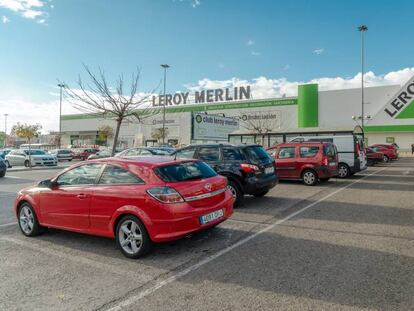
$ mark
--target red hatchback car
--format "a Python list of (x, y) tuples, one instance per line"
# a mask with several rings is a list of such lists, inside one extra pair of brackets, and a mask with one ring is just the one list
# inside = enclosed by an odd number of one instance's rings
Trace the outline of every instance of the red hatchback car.
[(159, 157), (141, 158), (110, 158), (94, 160), (72, 166), (50, 180), (44, 180), (37, 185), (21, 190), (16, 199), (14, 207), (21, 232), (27, 236), (34, 236), (42, 232), (44, 228), (55, 228), (95, 235), (115, 238), (123, 254), (130, 258), (137, 258), (148, 252), (154, 242), (168, 241), (180, 238), (193, 232), (214, 226), (230, 217), (233, 212), (234, 199), (227, 185), (227, 179), (219, 175), (205, 163), (197, 160), (175, 160)]
[[(274, 152), (275, 161), (279, 179), (287, 179), (302, 180), (304, 184), (312, 186), (316, 184), (319, 181), (326, 181), (338, 174), (338, 158), (336, 148), (332, 143), (318, 142), (297, 142), (293, 143), (286, 143), (276, 145)], [(267, 151), (272, 153), (272, 150)]]
[(389, 162), (390, 160), (394, 160), (398, 159), (398, 150), (393, 145), (381, 144), (375, 144), (371, 146), (370, 147), (370, 148), (377, 152), (379, 152), (383, 153), (383, 162)]

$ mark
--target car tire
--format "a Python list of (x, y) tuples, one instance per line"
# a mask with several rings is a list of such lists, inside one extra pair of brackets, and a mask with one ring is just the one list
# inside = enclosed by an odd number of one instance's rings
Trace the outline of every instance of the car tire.
[(309, 170), (305, 170), (302, 174), (302, 182), (306, 185), (310, 186), (314, 186), (318, 181), (318, 177), (315, 171), (311, 170), (307, 169)]
[(67, 160), (70, 162), (73, 160), (71, 159)]
[(264, 190), (266, 191), (262, 191), (258, 193), (256, 193), (255, 192), (254, 197), (262, 197), (266, 195), (269, 191), (270, 190)]
[[(120, 219), (116, 227), (116, 242), (122, 253), (127, 257), (132, 259), (136, 259), (141, 257), (148, 253), (152, 249), (153, 244), (143, 223), (136, 217), (132, 215), (126, 215)], [(139, 241), (141, 244), (137, 245)]]
[(29, 160), (25, 160), (24, 162), (24, 166), (27, 167), (31, 166), (30, 165), (30, 164)]
[(322, 182), (326, 182), (330, 180), (329, 176), (328, 178), (320, 178), (321, 183)]
[(382, 160), (384, 163), (388, 163), (390, 160), (388, 156), (384, 155)]
[(21, 204), (18, 211), (18, 221), (19, 227), (21, 231), (24, 235), (28, 237), (32, 237), (41, 234), (44, 230), (44, 228), (39, 224), (37, 216), (33, 208), (29, 203), (25, 202), (26, 203)]
[(6, 163), (7, 168), (12, 168), (12, 166), (11, 166), (9, 161), (7, 160), (5, 160), (5, 165)]
[(234, 181), (230, 180), (228, 182), (228, 187), (231, 191), (234, 198), (235, 198), (234, 207), (236, 207), (240, 206), (240, 205), (243, 200), (243, 194), (239, 186)]
[(5, 176), (6, 172), (5, 171), (0, 173), (0, 178), (3, 178)]
[(350, 176), (350, 169), (347, 164), (341, 163), (338, 166), (338, 177), (341, 178), (346, 178)]

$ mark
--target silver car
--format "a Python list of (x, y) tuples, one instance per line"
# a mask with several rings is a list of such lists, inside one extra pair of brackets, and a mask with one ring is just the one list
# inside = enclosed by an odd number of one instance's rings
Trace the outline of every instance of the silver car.
[(29, 157), (29, 150), (23, 149), (16, 150), (12, 150), (9, 154), (7, 154), (5, 158), (6, 162), (9, 166), (23, 166), (30, 167), (30, 158), (31, 160), (31, 166), (41, 165), (39, 166), (47, 165), (56, 166), (58, 161), (56, 156), (47, 153), (46, 151), (37, 149), (31, 149)]

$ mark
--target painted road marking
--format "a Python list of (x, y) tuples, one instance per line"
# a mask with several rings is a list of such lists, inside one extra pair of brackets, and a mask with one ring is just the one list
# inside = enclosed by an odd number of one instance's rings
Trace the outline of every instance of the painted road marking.
[(143, 298), (153, 293), (159, 289), (183, 277), (192, 272), (216, 259), (245, 244), (251, 240), (283, 223), (300, 214), (312, 207), (357, 183), (371, 176), (388, 168), (388, 166), (365, 176), (343, 187), (338, 189), (316, 201), (304, 207), (284, 218), (279, 220), (249, 236), (248, 236), (232, 245), (219, 251), (216, 253), (209, 256), (197, 263), (165, 279), (158, 282), (153, 286), (117, 303), (112, 307), (107, 310), (110, 311), (119, 311), (137, 302)]
[(17, 222), (11, 222), (13, 223), (0, 224), (0, 228), (8, 227), (12, 226), (17, 225)]

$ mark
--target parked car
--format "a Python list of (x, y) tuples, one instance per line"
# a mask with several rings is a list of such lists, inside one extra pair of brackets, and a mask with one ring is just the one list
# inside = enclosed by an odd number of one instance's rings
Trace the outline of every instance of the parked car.
[(80, 149), (75, 149), (74, 152), (73, 158), (76, 159), (84, 160), (88, 159), (88, 157), (92, 154), (98, 153), (99, 149), (93, 148), (78, 148)]
[(51, 154), (57, 157), (58, 161), (64, 161), (64, 160), (68, 161), (72, 161), (73, 158), (72, 151), (68, 149), (56, 149), (51, 151), (50, 150), (50, 155)]
[(231, 192), (227, 187), (227, 180), (213, 171), (205, 162), (190, 160), (173, 160), (172, 158), (150, 157), (116, 158), (100, 159), (76, 164), (60, 173), (52, 179), (42, 181), (37, 185), (21, 190), (16, 198), (14, 207), (20, 229), (25, 236), (35, 236), (48, 227), (107, 237), (114, 238), (122, 253), (128, 258), (138, 258), (149, 251), (153, 242), (160, 242), (178, 239), (196, 231), (212, 227), (227, 219), (233, 212), (234, 199)]
[(4, 159), (2, 158), (0, 158), (0, 178), (4, 177), (7, 171), (7, 165)]
[(368, 166), (372, 166), (380, 162), (384, 162), (383, 161), (384, 154), (382, 152), (378, 152), (373, 149), (374, 148), (367, 147), (366, 150), (367, 158), (367, 162)]
[(270, 189), (276, 185), (278, 180), (275, 170), (275, 166), (274, 162), (262, 147), (258, 145), (240, 145), (238, 146), (226, 144), (202, 144), (198, 145), (193, 145), (177, 150), (172, 156), (179, 159), (198, 159), (206, 162), (219, 174), (227, 177), (228, 181), (228, 185), (232, 192), (235, 199), (235, 206), (240, 205), (245, 194), (249, 194), (258, 197), (266, 195)]
[(94, 154), (92, 154), (86, 159), (89, 160), (98, 159), (102, 158), (106, 158), (111, 157), (111, 151), (109, 150), (101, 150)]
[(383, 162), (388, 162), (391, 160), (399, 159), (398, 158), (398, 153), (396, 149), (391, 145), (385, 145), (377, 144), (379, 145), (374, 145), (370, 146), (374, 151), (383, 153)]
[(367, 157), (366, 157), (363, 139), (361, 135), (324, 135), (322, 136), (303, 136), (297, 137), (291, 140), (291, 142), (312, 141), (328, 142), (332, 143), (336, 146), (338, 154), (338, 177), (342, 178), (346, 178), (356, 173), (367, 169)]
[(12, 151), (6, 156), (5, 161), (9, 167), (14, 166), (23, 166), (30, 167), (30, 158), (31, 160), (31, 166), (56, 166), (58, 161), (56, 156), (47, 153), (46, 151), (37, 149), (31, 149), (30, 151), (25, 149), (17, 149)]
[(166, 147), (136, 147), (138, 148), (133, 148), (127, 149), (115, 155), (116, 156), (124, 157), (127, 156), (146, 156), (153, 155), (162, 156), (171, 155), (175, 150), (174, 148)]
[(312, 186), (316, 184), (320, 181), (328, 181), (329, 179), (338, 175), (338, 155), (335, 145), (331, 143), (321, 142), (293, 142), (289, 143), (278, 144), (274, 149), (274, 154), (278, 176), (280, 180), (300, 180), (306, 185)]

